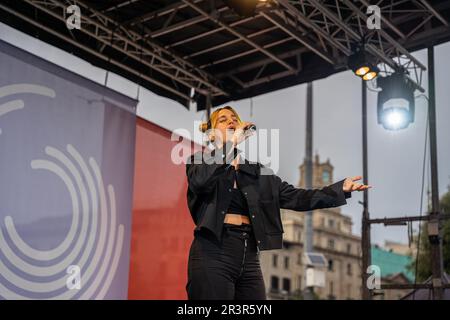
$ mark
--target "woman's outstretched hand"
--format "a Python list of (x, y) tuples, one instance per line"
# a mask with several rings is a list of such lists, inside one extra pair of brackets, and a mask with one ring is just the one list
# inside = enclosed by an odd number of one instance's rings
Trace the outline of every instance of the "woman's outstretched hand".
[(356, 177), (346, 178), (343, 184), (343, 190), (344, 192), (361, 191), (371, 188), (372, 186), (362, 184), (355, 182), (362, 179), (362, 176), (354, 176)]

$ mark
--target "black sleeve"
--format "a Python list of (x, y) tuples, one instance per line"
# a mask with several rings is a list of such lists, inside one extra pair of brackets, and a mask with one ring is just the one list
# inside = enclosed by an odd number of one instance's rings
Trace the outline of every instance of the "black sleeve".
[(342, 180), (333, 184), (320, 189), (314, 189), (308, 190), (295, 187), (275, 176), (279, 183), (279, 195), (280, 207), (297, 211), (306, 211), (323, 208), (337, 207), (346, 204), (346, 198), (351, 197), (351, 194), (343, 191), (343, 184), (344, 180)]
[(188, 180), (188, 187), (195, 193), (208, 193), (213, 189), (218, 178), (226, 172), (227, 167), (229, 167), (231, 163), (241, 151), (234, 147), (233, 146), (231, 141), (229, 141), (221, 148), (216, 148), (209, 153), (205, 152), (197, 152), (189, 158), (186, 164), (186, 172)]

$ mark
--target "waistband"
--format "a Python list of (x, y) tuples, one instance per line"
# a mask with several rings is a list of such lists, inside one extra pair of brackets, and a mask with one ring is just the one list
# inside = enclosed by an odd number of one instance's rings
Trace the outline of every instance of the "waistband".
[(250, 224), (244, 224), (240, 225), (230, 224), (224, 223), (223, 225), (224, 229), (228, 230), (233, 231), (252, 233), (253, 231), (252, 225)]

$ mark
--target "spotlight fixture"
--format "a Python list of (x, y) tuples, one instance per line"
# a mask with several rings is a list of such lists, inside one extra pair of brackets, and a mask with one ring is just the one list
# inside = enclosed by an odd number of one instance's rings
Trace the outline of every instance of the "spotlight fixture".
[(399, 70), (386, 77), (381, 77), (377, 78), (377, 84), (382, 90), (378, 93), (377, 110), (377, 119), (379, 124), (382, 124), (385, 129), (390, 130), (400, 130), (408, 127), (410, 123), (414, 123), (415, 105), (414, 94), (415, 88), (411, 80), (407, 77), (404, 71)]
[(271, 0), (223, 0), (226, 5), (235, 11), (238, 15), (246, 17), (253, 16), (255, 13), (258, 3), (267, 3)]
[(354, 52), (348, 59), (348, 65), (350, 69), (354, 72), (354, 74), (362, 78), (363, 80), (368, 81), (373, 79), (377, 77), (379, 71), (378, 67), (370, 62), (362, 46), (357, 46)]
[(369, 69), (362, 77), (363, 80), (368, 81), (373, 79), (377, 77), (379, 72), (379, 68), (375, 65), (373, 65), (369, 63)]

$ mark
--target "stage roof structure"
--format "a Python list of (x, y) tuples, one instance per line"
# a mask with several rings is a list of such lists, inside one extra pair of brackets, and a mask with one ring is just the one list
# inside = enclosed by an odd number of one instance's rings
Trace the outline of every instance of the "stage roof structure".
[[(95, 65), (123, 76), (162, 96), (175, 100), (185, 106), (191, 101), (196, 101), (198, 110), (204, 110), (209, 102), (214, 106), (319, 79), (347, 69), (347, 58), (352, 52), (354, 44), (366, 38), (365, 49), (375, 60), (389, 68), (404, 67), (410, 72), (410, 77), (421, 89), (421, 79), (425, 66), (411, 55), (412, 51), (450, 41), (450, 0), (380, 0), (376, 2), (367, 0), (269, 0), (259, 3), (253, 16), (240, 16), (221, 0), (79, 0), (75, 1), (55, 0), (5, 0), (0, 2), (0, 21), (84, 59)], [(367, 7), (375, 3), (381, 8), (381, 28), (370, 30), (366, 27)], [(69, 30), (66, 25), (68, 7), (75, 3), (81, 8), (81, 29)]]

